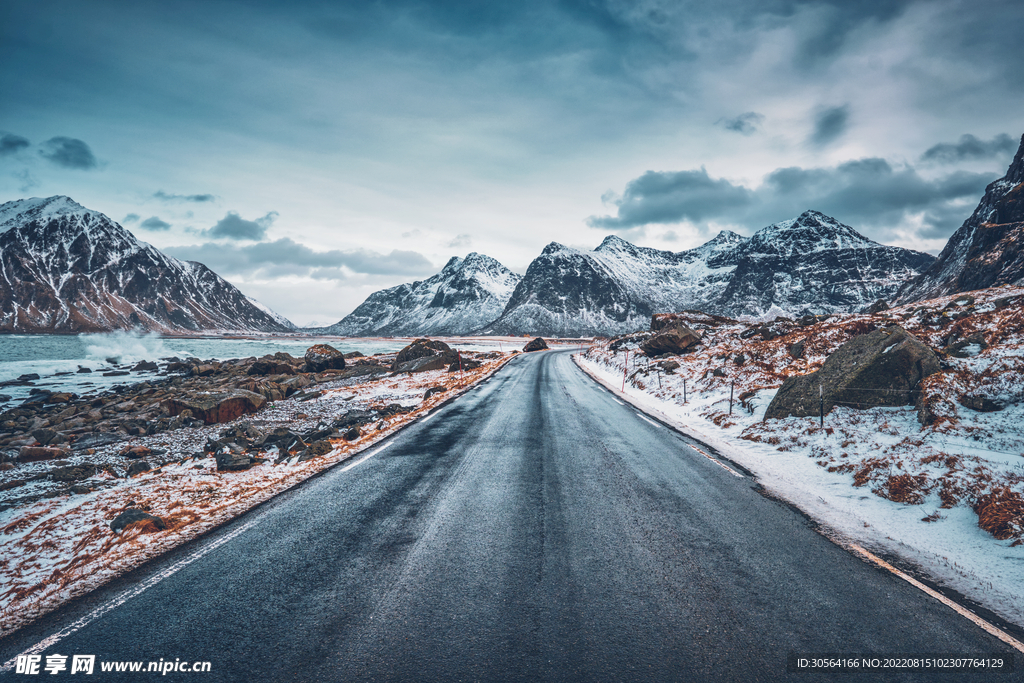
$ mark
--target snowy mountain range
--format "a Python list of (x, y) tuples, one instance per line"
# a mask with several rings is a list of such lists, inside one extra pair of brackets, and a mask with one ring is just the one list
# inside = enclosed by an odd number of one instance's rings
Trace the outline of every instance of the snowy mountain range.
[(473, 332), (500, 315), (521, 278), (494, 259), (474, 252), (464, 258), (452, 257), (439, 273), (425, 280), (400, 285), (373, 293), (350, 314), (336, 324), (321, 328), (304, 328), (306, 332), (345, 336), (390, 336), (461, 335)]
[(898, 295), (899, 304), (1005, 284), (1024, 284), (1024, 136), (1020, 146), (1004, 177), (988, 185), (984, 196), (974, 212), (951, 237), (933, 265), (918, 277), (905, 285)]
[[(843, 224), (819, 212), (808, 211), (797, 218), (762, 228), (750, 239), (725, 230), (703, 245), (686, 251), (672, 252), (636, 246), (616, 236), (609, 236), (593, 251), (578, 250), (552, 241), (519, 278), (492, 259), (472, 253), (464, 262), (453, 258), (441, 273), (427, 280), (374, 293), (349, 316), (334, 326), (316, 331), (342, 335), (533, 334), (548, 336), (612, 335), (647, 328), (652, 313), (693, 309), (734, 316), (747, 315), (822, 313), (856, 310), (881, 298), (890, 300), (902, 285), (931, 265), (935, 258), (927, 254), (875, 243)], [(500, 273), (501, 286), (489, 288), (490, 297), (481, 297), (474, 275), (459, 275), (472, 262), (486, 259), (490, 282)]]
[(210, 331), (253, 332), (291, 332), (295, 327), (287, 320), (252, 299), (200, 263), (176, 260), (143, 242), (102, 213), (87, 209), (65, 196), (16, 200), (0, 206), (0, 333), (75, 333), (137, 328), (165, 333), (190, 333)]

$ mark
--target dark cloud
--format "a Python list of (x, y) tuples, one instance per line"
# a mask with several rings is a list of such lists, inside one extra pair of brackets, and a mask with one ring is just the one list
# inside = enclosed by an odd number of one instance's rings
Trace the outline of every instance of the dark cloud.
[(628, 184), (622, 198), (616, 201), (618, 212), (616, 216), (591, 217), (586, 221), (591, 227), (618, 230), (633, 229), (649, 223), (675, 223), (690, 221), (699, 225), (712, 221), (742, 225), (751, 231), (777, 221), (793, 217), (810, 208), (818, 209), (884, 240), (890, 229), (917, 215), (922, 216), (923, 226), (919, 235), (928, 238), (947, 235), (974, 210), (970, 203), (979, 198), (996, 174), (959, 171), (936, 179), (925, 179), (909, 166), (895, 167), (882, 158), (864, 158), (825, 168), (782, 167), (767, 175), (759, 188), (749, 188), (709, 177), (705, 170), (664, 173), (648, 172)]
[(131, 214), (126, 215), (122, 221), (122, 223), (134, 223), (140, 221), (140, 215), (133, 213), (129, 213)]
[(12, 134), (4, 134), (0, 139), (0, 156), (7, 156), (15, 153), (30, 146), (30, 142), (26, 138)]
[(190, 195), (170, 194), (160, 190), (153, 194), (154, 198), (169, 202), (189, 202), (202, 203), (215, 201), (216, 197), (211, 194), (194, 194)]
[(587, 224), (594, 228), (617, 229), (628, 229), (651, 223), (673, 223), (688, 219), (696, 223), (721, 213), (723, 207), (740, 207), (751, 203), (751, 193), (745, 188), (733, 185), (728, 180), (711, 178), (703, 167), (699, 170), (672, 172), (660, 172), (650, 171), (628, 183), (622, 197), (614, 202), (619, 208), (616, 216), (592, 216), (587, 219)]
[(156, 216), (153, 216), (140, 222), (140, 227), (147, 230), (158, 231), (166, 231), (170, 229), (171, 225)]
[(963, 134), (957, 143), (939, 143), (930, 148), (921, 155), (921, 160), (939, 163), (952, 163), (966, 160), (990, 158), (1004, 153), (1016, 151), (1018, 143), (1010, 136), (1004, 133), (996, 136), (988, 141), (983, 141), (970, 134)]
[(206, 237), (256, 241), (264, 239), (266, 232), (277, 216), (277, 212), (269, 212), (263, 217), (252, 220), (242, 219), (237, 212), (228, 212), (224, 218), (211, 228), (201, 233)]
[(274, 241), (242, 246), (213, 243), (168, 248), (163, 250), (177, 258), (201, 262), (223, 275), (235, 275), (269, 277), (304, 276), (316, 279), (345, 279), (353, 273), (372, 275), (415, 276), (434, 273), (434, 266), (418, 252), (396, 250), (383, 254), (365, 249), (347, 250), (316, 251), (287, 237)]
[(836, 140), (846, 131), (849, 117), (849, 109), (847, 105), (843, 105), (822, 110), (816, 115), (813, 133), (810, 138), (810, 142), (816, 146), (824, 146)]
[(725, 118), (719, 119), (716, 123), (722, 126), (728, 130), (734, 131), (746, 135), (750, 135), (757, 131), (759, 127), (765, 120), (764, 116), (756, 112), (747, 112), (732, 118)]
[(54, 137), (44, 143), (40, 155), (57, 165), (65, 168), (85, 170), (97, 167), (97, 161), (88, 145), (83, 140), (65, 137)]

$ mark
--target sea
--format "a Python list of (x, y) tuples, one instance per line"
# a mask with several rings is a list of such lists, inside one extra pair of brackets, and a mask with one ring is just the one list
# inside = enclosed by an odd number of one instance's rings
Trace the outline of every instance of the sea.
[[(0, 403), (0, 409), (29, 396), (33, 387), (84, 395), (101, 392), (120, 384), (136, 383), (154, 377), (156, 373), (132, 372), (127, 375), (104, 377), (103, 372), (129, 369), (142, 360), (159, 361), (171, 358), (211, 360), (257, 357), (282, 351), (301, 358), (310, 346), (317, 343), (328, 343), (344, 353), (358, 351), (366, 355), (398, 351), (410, 342), (405, 339), (321, 339), (313, 337), (193, 338), (170, 338), (157, 335), (118, 331), (110, 333), (70, 335), (0, 335), (0, 383), (27, 374), (38, 374), (41, 378), (32, 382), (31, 386), (0, 386), (0, 396), (11, 397)], [(92, 373), (80, 373), (79, 368), (89, 368)]]

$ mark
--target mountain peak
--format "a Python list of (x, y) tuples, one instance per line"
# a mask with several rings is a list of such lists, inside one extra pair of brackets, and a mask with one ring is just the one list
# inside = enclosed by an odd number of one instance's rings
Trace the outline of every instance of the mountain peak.
[(44, 198), (35, 197), (11, 201), (0, 205), (0, 232), (29, 222), (45, 222), (61, 216), (89, 216), (93, 218), (100, 218), (104, 215), (88, 209), (63, 194)]
[(807, 210), (795, 218), (773, 224), (761, 229), (751, 238), (749, 247), (752, 252), (793, 254), (852, 248), (869, 248), (881, 245), (865, 237), (852, 228), (818, 211)]

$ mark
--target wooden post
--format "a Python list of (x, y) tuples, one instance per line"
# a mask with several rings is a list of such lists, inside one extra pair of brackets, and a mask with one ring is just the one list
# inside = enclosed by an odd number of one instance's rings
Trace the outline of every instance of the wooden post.
[(730, 388), (729, 411), (729, 415), (732, 415), (733, 409), (733, 398), (735, 382), (736, 381), (732, 380)]
[(821, 384), (819, 382), (819, 407), (820, 427), (824, 428), (823, 427), (823, 389)]
[(684, 377), (683, 381), (684, 399), (684, 405), (687, 401), (687, 389), (686, 380)]
[(457, 350), (457, 356), (459, 361), (460, 381), (460, 385), (464, 384), (463, 366), (461, 356), (461, 352)]
[(624, 392), (626, 378), (628, 370), (629, 355), (629, 351), (627, 349), (624, 367), (622, 386), (622, 392)]

